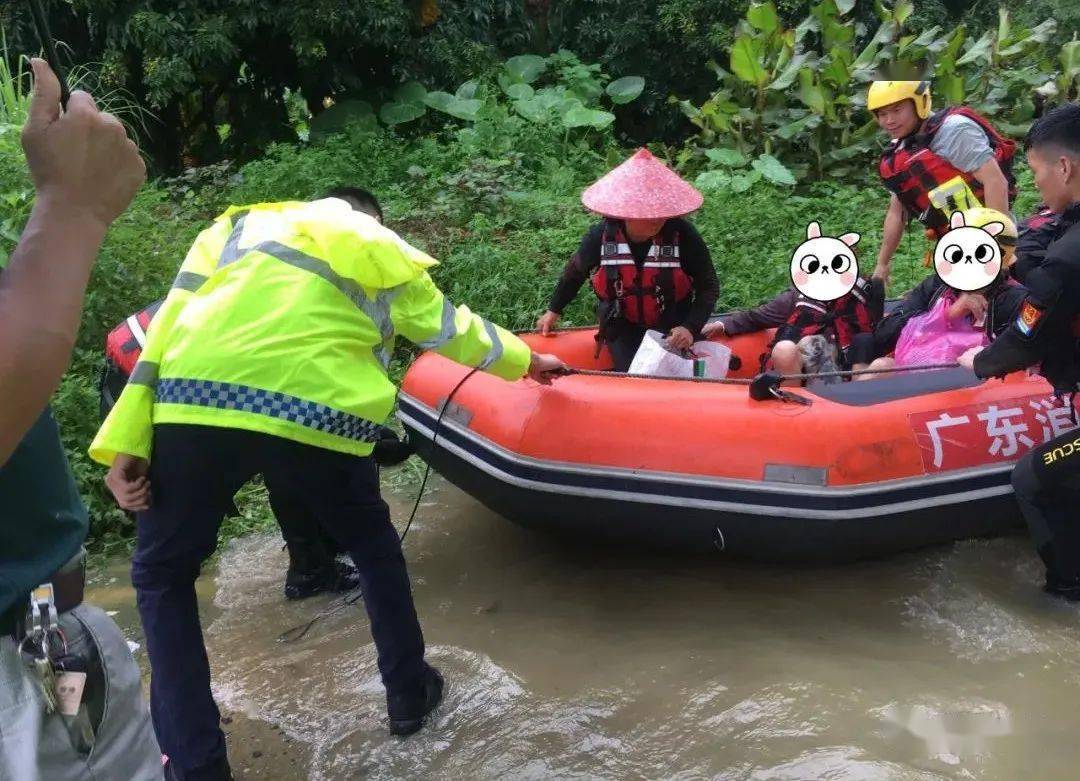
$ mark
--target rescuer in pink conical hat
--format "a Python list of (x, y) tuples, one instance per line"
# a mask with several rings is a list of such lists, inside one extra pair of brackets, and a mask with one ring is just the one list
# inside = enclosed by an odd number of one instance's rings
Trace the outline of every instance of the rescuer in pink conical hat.
[(597, 343), (607, 343), (616, 371), (627, 371), (647, 329), (666, 332), (668, 345), (677, 350), (687, 350), (700, 335), (720, 292), (717, 277), (706, 245), (692, 224), (683, 217), (701, 207), (704, 196), (644, 148), (585, 190), (582, 196), (583, 205), (603, 218), (586, 233), (578, 249), (567, 264), (546, 311), (539, 319), (536, 327), (547, 336), (565, 309), (588, 278), (599, 298)]

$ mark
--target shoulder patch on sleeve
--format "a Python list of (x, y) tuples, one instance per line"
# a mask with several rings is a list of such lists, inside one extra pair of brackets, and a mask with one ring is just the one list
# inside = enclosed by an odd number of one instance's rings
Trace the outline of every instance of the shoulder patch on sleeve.
[(1026, 298), (1021, 306), (1016, 322), (1016, 326), (1024, 336), (1030, 337), (1034, 332), (1045, 311), (1032, 302), (1030, 298)]

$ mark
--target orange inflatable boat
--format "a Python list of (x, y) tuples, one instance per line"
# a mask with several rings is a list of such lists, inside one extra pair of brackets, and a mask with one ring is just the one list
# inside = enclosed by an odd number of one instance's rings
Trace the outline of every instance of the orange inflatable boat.
[[(961, 538), (995, 534), (1022, 522), (1010, 486), (1011, 465), (1025, 452), (1073, 426), (1069, 411), (1056, 402), (1046, 381), (1023, 374), (983, 382), (963, 368), (889, 375), (884, 379), (789, 389), (804, 401), (752, 400), (745, 385), (726, 385), (696, 380), (641, 378), (630, 376), (566, 376), (545, 387), (528, 380), (509, 383), (479, 372), (468, 378), (447, 406), (446, 398), (470, 370), (430, 352), (417, 360), (404, 378), (398, 414), (420, 454), (447, 478), (503, 516), (530, 527), (777, 561), (846, 560), (881, 555)], [(603, 370), (612, 365), (606, 352), (594, 359), (594, 328), (559, 331), (555, 336), (522, 335), (535, 350), (557, 354), (576, 369)], [(753, 377), (770, 332), (725, 339), (742, 365), (728, 377)], [(442, 418), (434, 446), (431, 440), (441, 411)]]

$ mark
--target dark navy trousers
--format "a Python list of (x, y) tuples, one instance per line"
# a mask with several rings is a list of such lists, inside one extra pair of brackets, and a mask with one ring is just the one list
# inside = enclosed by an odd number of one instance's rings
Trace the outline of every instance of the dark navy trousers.
[(1035, 448), (1020, 459), (1014, 469), (1011, 480), (1016, 497), (1030, 531), (1038, 553), (1046, 565), (1048, 582), (1080, 584), (1080, 428), (1067, 432)]
[(210, 672), (200, 624), (194, 584), (202, 564), (215, 550), (218, 530), (236, 492), (257, 473), (276, 484), (289, 486), (291, 495), (305, 497), (313, 516), (352, 558), (358, 568), (383, 682), (390, 693), (414, 688), (424, 669), (424, 645), (399, 540), (380, 492), (377, 468), (372, 458), (347, 455), (269, 435), (234, 429), (178, 424), (156, 424), (150, 471), (152, 507), (137, 515), (137, 545), (131, 572), (151, 665), (151, 713), (159, 742), (178, 776), (185, 779), (213, 778), (213, 768), (224, 763), (226, 750), (218, 712), (210, 691)]

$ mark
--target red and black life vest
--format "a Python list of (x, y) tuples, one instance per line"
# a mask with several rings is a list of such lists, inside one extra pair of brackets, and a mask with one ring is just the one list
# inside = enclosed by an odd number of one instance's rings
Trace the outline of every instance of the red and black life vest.
[(111, 362), (126, 376), (130, 375), (146, 343), (146, 332), (163, 301), (158, 301), (130, 316), (110, 332), (106, 341), (106, 359)]
[(963, 116), (977, 123), (986, 134), (992, 151), (1009, 184), (1009, 204), (1016, 197), (1016, 181), (1011, 168), (1017, 143), (1000, 134), (986, 119), (970, 108), (959, 106), (933, 113), (916, 133), (904, 139), (892, 141), (882, 154), (879, 166), (879, 172), (887, 189), (897, 196), (909, 214), (915, 216), (939, 239), (949, 228), (949, 216), (933, 206), (929, 197), (931, 191), (957, 177), (962, 178), (981, 203), (985, 204), (983, 186), (971, 173), (961, 171), (930, 149), (932, 141), (946, 119), (951, 116)]
[(1045, 205), (1040, 205), (1034, 213), (1022, 222), (1019, 227), (1019, 232), (1030, 231), (1038, 231), (1045, 230), (1060, 216)]
[(869, 305), (870, 285), (867, 280), (860, 278), (850, 293), (832, 302), (822, 302), (808, 297), (800, 293), (797, 297), (791, 314), (787, 322), (788, 329), (778, 329), (778, 335), (791, 329), (797, 330), (799, 338), (815, 335), (835, 335), (837, 344), (841, 350), (847, 350), (856, 334), (873, 331), (874, 319)]
[(630, 323), (646, 327), (653, 327), (659, 324), (665, 311), (690, 297), (693, 289), (693, 279), (683, 270), (680, 257), (680, 238), (678, 232), (664, 228), (653, 240), (653, 244), (643, 262), (639, 264), (633, 255), (622, 227), (605, 224), (603, 231), (600, 256), (600, 265), (592, 275), (592, 286), (601, 300), (615, 303), (615, 316), (620, 316)]

